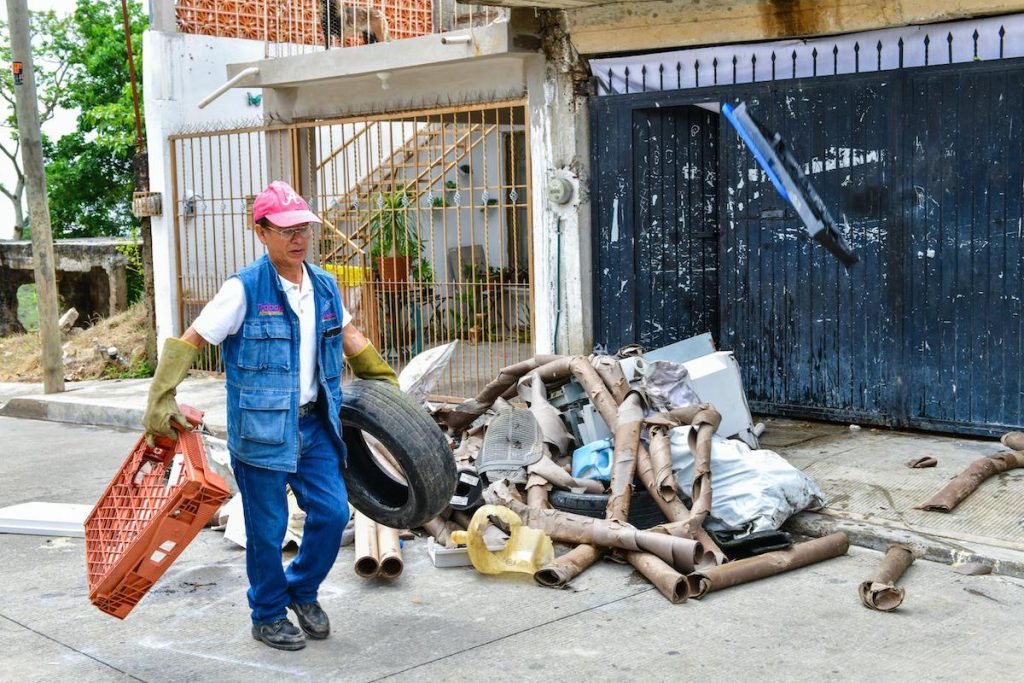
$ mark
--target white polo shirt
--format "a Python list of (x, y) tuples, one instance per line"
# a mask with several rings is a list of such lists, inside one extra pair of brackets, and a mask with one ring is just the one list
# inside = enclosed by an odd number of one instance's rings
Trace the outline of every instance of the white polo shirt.
[[(300, 405), (314, 401), (318, 394), (318, 386), (316, 368), (316, 307), (309, 269), (303, 266), (302, 284), (295, 284), (278, 275), (290, 306), (299, 319), (300, 329), (299, 368), (300, 394)], [(244, 321), (246, 309), (246, 300), (244, 286), (239, 278), (233, 277), (226, 280), (216, 295), (204, 308), (192, 324), (193, 329), (210, 344), (219, 345), (227, 336), (237, 333)], [(352, 315), (342, 306), (342, 328), (351, 323)]]

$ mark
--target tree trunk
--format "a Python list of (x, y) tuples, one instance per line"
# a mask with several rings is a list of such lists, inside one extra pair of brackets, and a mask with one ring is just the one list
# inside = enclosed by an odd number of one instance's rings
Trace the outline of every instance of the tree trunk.
[(22, 240), (26, 239), (26, 229), (24, 211), (21, 201), (22, 194), (16, 193), (16, 199), (11, 200), (14, 211), (14, 240)]

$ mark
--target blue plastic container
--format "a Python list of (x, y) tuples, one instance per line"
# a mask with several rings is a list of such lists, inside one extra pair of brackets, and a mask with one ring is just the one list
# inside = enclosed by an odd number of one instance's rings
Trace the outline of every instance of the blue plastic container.
[(613, 450), (611, 439), (601, 439), (585, 445), (574, 451), (572, 459), (572, 477), (606, 481), (610, 481)]

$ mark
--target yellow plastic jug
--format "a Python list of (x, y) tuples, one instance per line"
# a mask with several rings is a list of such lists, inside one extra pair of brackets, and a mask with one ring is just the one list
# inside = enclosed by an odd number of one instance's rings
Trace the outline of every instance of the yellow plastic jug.
[[(466, 531), (454, 531), (451, 536), (454, 543), (467, 545), (469, 557), (475, 569), (486, 574), (495, 574), (505, 572), (522, 572), (532, 574), (555, 558), (552, 540), (542, 531), (524, 526), (518, 515), (506, 507), (494, 505), (484, 505), (476, 511)], [(501, 550), (489, 550), (484, 537), (484, 530), (492, 524), (490, 516), (496, 517), (510, 529), (510, 537)]]

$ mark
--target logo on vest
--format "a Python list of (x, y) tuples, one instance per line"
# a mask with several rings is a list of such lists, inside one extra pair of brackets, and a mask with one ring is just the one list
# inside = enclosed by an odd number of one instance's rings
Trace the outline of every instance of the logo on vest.
[(276, 304), (258, 304), (257, 307), (259, 316), (268, 316), (283, 315), (283, 306)]
[(322, 317), (322, 322), (326, 322), (331, 321), (336, 319), (336, 316), (334, 312), (326, 312)]

